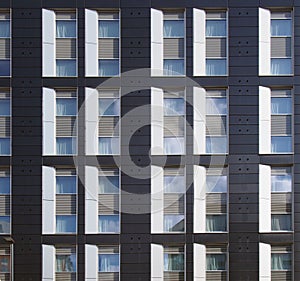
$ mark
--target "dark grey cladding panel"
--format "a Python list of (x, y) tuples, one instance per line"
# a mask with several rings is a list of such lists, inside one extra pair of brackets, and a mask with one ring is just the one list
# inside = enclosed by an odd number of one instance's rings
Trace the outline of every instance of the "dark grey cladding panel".
[(275, 0), (277, 1), (269, 0), (261, 0), (260, 3), (261, 7), (275, 7), (273, 8), (279, 7), (277, 8), (286, 7), (293, 7), (293, 5), (297, 6), (297, 1), (293, 0)]

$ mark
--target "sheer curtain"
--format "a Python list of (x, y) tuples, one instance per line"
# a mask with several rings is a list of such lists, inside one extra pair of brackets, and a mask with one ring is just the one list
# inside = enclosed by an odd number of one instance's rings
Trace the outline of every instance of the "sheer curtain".
[(226, 270), (226, 255), (222, 254), (208, 254), (206, 257), (206, 262), (207, 262), (206, 266), (206, 270), (210, 271), (211, 270)]
[(184, 99), (180, 98), (165, 98), (164, 101), (164, 114), (167, 115), (183, 115), (185, 114), (184, 105)]
[(292, 67), (291, 63), (291, 59), (289, 58), (287, 59), (271, 59), (271, 74), (276, 75), (282, 75), (291, 74), (291, 67)]
[(292, 110), (291, 105), (291, 98), (277, 98), (273, 97), (275, 98), (271, 98), (271, 113), (274, 114), (291, 114)]
[(224, 115), (228, 114), (227, 113), (227, 109), (226, 98), (207, 98), (206, 101), (206, 114)]
[(181, 20), (165, 20), (164, 23), (163, 29), (164, 33), (164, 37), (168, 38), (169, 37), (184, 37), (184, 22)]
[(9, 194), (10, 192), (10, 178), (8, 177), (0, 177), (0, 194)]
[(0, 155), (9, 155), (10, 153), (10, 138), (0, 138)]
[(63, 76), (61, 77), (68, 76), (76, 76), (76, 60), (71, 59), (65, 60), (64, 60), (58, 59), (60, 60), (56, 60), (56, 68), (57, 76)]
[(272, 192), (291, 192), (292, 190), (292, 179), (291, 175), (287, 174), (288, 175), (273, 175), (271, 176)]
[(184, 75), (184, 63), (183, 59), (164, 59), (164, 75), (173, 76)]
[(275, 253), (271, 255), (271, 266), (272, 270), (291, 270), (291, 255), (287, 253), (285, 254), (275, 254)]
[(271, 137), (271, 152), (284, 153), (288, 153), (292, 151), (292, 138), (289, 136), (275, 136)]
[(117, 137), (99, 137), (99, 154), (109, 155), (114, 154), (119, 154), (119, 138)]
[(4, 21), (0, 21), (0, 38), (9, 38), (10, 36), (10, 21), (8, 21), (2, 20)]
[(68, 215), (62, 216), (64, 215), (59, 215), (57, 216), (56, 217), (56, 232), (61, 233), (72, 233), (76, 232), (76, 216), (74, 215)]
[(282, 230), (286, 231), (291, 230), (291, 215), (272, 215), (271, 218), (271, 229), (274, 231), (278, 231)]
[(8, 99), (0, 99), (0, 116), (9, 116), (10, 114), (10, 100)]
[(74, 254), (70, 255), (57, 255), (56, 258), (56, 272), (75, 272), (76, 270), (76, 258)]
[(216, 76), (225, 75), (227, 71), (226, 70), (226, 60), (224, 59), (207, 59), (206, 62), (206, 75), (211, 76)]
[(216, 176), (208, 175), (206, 178), (206, 192), (211, 193), (215, 192), (216, 193), (226, 193), (227, 191), (227, 176), (217, 175)]
[(164, 254), (164, 271), (183, 271), (184, 269), (184, 255), (182, 254)]
[(207, 215), (206, 218), (206, 231), (210, 232), (217, 231), (226, 231), (227, 228), (226, 223), (226, 215)]
[(117, 59), (111, 59), (107, 60), (103, 59), (100, 59), (99, 62), (99, 76), (114, 76), (119, 75), (119, 60)]
[(119, 215), (100, 215), (99, 218), (99, 232), (103, 233), (107, 232), (118, 233), (119, 231)]
[(56, 146), (57, 154), (62, 155), (70, 155), (75, 153), (76, 149), (76, 145), (75, 138), (67, 137), (66, 138), (62, 137), (58, 137), (57, 139), (56, 137)]
[(0, 256), (0, 272), (3, 273), (9, 273), (10, 271), (10, 256), (2, 256), (4, 255)]
[(164, 153), (167, 154), (175, 154), (179, 155), (184, 154), (184, 138), (180, 137), (170, 138), (169, 136), (168, 138), (164, 138)]
[(206, 140), (206, 153), (217, 154), (223, 154), (227, 152), (227, 137), (207, 137)]
[(206, 23), (206, 35), (207, 37), (222, 36), (226, 36), (226, 21), (224, 20), (207, 20)]
[(185, 178), (186, 177), (177, 175), (178, 176), (164, 176), (164, 192), (167, 193), (183, 193), (186, 191), (185, 184)]
[(63, 116), (69, 115), (70, 116), (76, 115), (76, 99), (69, 98), (67, 99), (58, 98), (57, 100), (56, 98), (56, 115)]
[(56, 193), (62, 194), (75, 193), (76, 193), (76, 177), (74, 176), (57, 176), (56, 179)]
[(1, 216), (0, 219), (0, 233), (10, 233), (10, 217), (8, 216)]
[(271, 36), (291, 36), (292, 32), (292, 29), (291, 20), (283, 20), (277, 19), (279, 20), (273, 19), (271, 21)]
[(117, 176), (100, 176), (99, 179), (99, 194), (106, 194), (104, 193), (113, 194), (111, 193), (115, 194), (119, 193), (119, 177)]
[(100, 20), (99, 23), (99, 37), (102, 38), (115, 38), (119, 37), (119, 21), (117, 20)]
[(76, 21), (68, 20), (70, 21), (57, 20), (56, 23), (56, 36), (59, 38), (72, 38), (76, 37)]
[(99, 257), (99, 272), (119, 272), (119, 254), (100, 254)]
[(119, 99), (113, 98), (100, 98), (99, 101), (99, 115), (102, 116), (119, 116), (120, 107), (120, 103)]

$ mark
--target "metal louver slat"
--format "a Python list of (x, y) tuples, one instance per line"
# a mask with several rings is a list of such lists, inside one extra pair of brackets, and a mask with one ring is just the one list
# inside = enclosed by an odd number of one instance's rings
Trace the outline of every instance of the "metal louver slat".
[(118, 89), (98, 89), (98, 92), (99, 98), (119, 98), (120, 94), (120, 90)]
[(271, 280), (274, 281), (292, 281), (292, 275), (291, 271), (272, 271), (271, 274)]
[(76, 58), (76, 39), (62, 38), (64, 39), (57, 39), (56, 42), (56, 58), (61, 59)]
[(100, 41), (99, 42), (98, 46), (99, 50), (98, 49), (99, 58), (103, 59), (106, 58), (119, 58), (119, 39), (102, 38), (98, 40)]
[(206, 280), (209, 281), (227, 281), (227, 272), (225, 271), (212, 271), (214, 272), (207, 271), (206, 274)]
[(271, 134), (274, 135), (290, 135), (292, 131), (291, 124), (291, 116), (281, 115), (273, 115), (271, 118)]
[(10, 135), (10, 117), (0, 117), (0, 137), (9, 137)]
[(163, 13), (165, 14), (163, 16), (165, 21), (166, 20), (179, 20), (184, 18), (184, 15), (182, 11), (168, 11)]
[(290, 253), (292, 251), (292, 247), (289, 245), (280, 245), (276, 246), (272, 245), (271, 250), (272, 253)]
[(56, 195), (56, 214), (60, 215), (67, 214), (76, 214), (76, 196), (75, 194), (69, 195), (63, 194), (60, 194)]
[(76, 12), (75, 14), (74, 10), (65, 10), (63, 11), (56, 11), (56, 19), (58, 20), (62, 19), (60, 20), (67, 19), (76, 19)]
[(10, 196), (8, 195), (0, 195), (0, 216), (3, 216), (10, 215)]
[(183, 176), (184, 174), (184, 168), (180, 167), (176, 168), (164, 168), (164, 176)]
[(291, 172), (291, 167), (272, 167), (271, 172), (272, 175), (283, 175), (290, 174)]
[(223, 193), (212, 193), (206, 195), (206, 210), (207, 214), (217, 214), (226, 213), (227, 209), (226, 202), (227, 201), (226, 198), (227, 195)]
[(222, 57), (226, 57), (226, 39), (224, 38), (207, 38), (206, 41), (206, 57), (218, 57), (218, 58)]
[(165, 38), (164, 41), (164, 57), (167, 58), (183, 58), (184, 56), (184, 39), (182, 38)]
[(62, 272), (56, 272), (55, 280), (58, 281), (76, 281), (76, 273)]
[(56, 255), (67, 255), (76, 254), (76, 249), (72, 247), (57, 247), (56, 250)]
[(167, 281), (184, 281), (184, 272), (164, 272), (164, 279), (162, 280)]
[(164, 253), (169, 254), (177, 254), (184, 253), (184, 247), (182, 246), (175, 246), (171, 247), (164, 247)]
[(206, 116), (206, 132), (207, 136), (212, 136), (216, 135), (217, 136), (226, 135), (226, 130), (227, 132), (226, 125), (226, 116)]
[(0, 255), (10, 255), (10, 246), (1, 246), (0, 249)]
[(104, 116), (100, 117), (99, 118), (99, 123), (98, 121), (99, 130), (98, 128), (99, 134), (99, 136), (119, 136), (119, 127), (118, 120), (119, 122), (119, 117), (113, 117)]
[(273, 38), (275, 37), (271, 38), (271, 57), (275, 57), (273, 58), (280, 57), (291, 57), (291, 38)]
[(184, 136), (184, 127), (185, 119), (181, 116), (165, 116), (164, 119), (164, 136), (167, 137)]
[(184, 199), (184, 195), (182, 194), (164, 194), (164, 214), (184, 214), (185, 204)]
[(119, 281), (119, 273), (117, 272), (108, 273), (104, 272), (100, 272), (102, 273), (98, 273), (98, 280), (105, 281)]
[(208, 245), (206, 248), (206, 253), (210, 254), (214, 254), (216, 253), (220, 254), (223, 253), (227, 253), (227, 245), (221, 244), (218, 244), (214, 245)]
[(172, 89), (168, 88), (170, 89), (165, 89), (164, 92), (164, 98), (184, 98), (185, 96), (185, 90), (183, 89)]
[(272, 193), (271, 198), (271, 212), (274, 213), (286, 213), (284, 212), (290, 213), (292, 208), (291, 209), (292, 203), (292, 198), (291, 193)]
[(119, 247), (117, 246), (99, 246), (98, 249), (98, 253), (101, 254), (108, 254), (119, 253)]
[(100, 170), (99, 168), (99, 176), (119, 176), (119, 169), (117, 168), (113, 169), (115, 168), (102, 168), (102, 166)]
[(56, 98), (76, 98), (77, 94), (76, 95), (76, 91), (75, 89), (73, 90), (57, 90), (56, 93)]
[(271, 97), (291, 97), (291, 90), (281, 89), (277, 90), (272, 90), (271, 95)]
[(71, 168), (69, 169), (56, 169), (56, 175), (59, 176), (67, 176), (76, 175), (76, 170)]
[(227, 175), (227, 167), (221, 167), (219, 168), (209, 168), (206, 170), (206, 174), (209, 176)]
[(0, 59), (9, 59), (10, 57), (10, 39), (0, 39)]
[(61, 117), (56, 117), (56, 136), (59, 137), (63, 137), (76, 136), (77, 134), (76, 118), (74, 117), (68, 117), (65, 116)]
[(226, 17), (226, 12), (223, 11), (219, 12), (215, 11), (217, 12), (213, 11), (215, 12), (207, 12), (206, 14), (206, 18), (209, 19), (225, 19)]
[(119, 195), (115, 194), (100, 194), (102, 195), (98, 195), (98, 210), (100, 214), (118, 214), (119, 210)]
[(213, 90), (207, 90), (206, 92), (206, 96), (207, 98), (212, 97), (226, 97), (226, 90), (224, 89), (215, 89)]
[(0, 280), (3, 281), (11, 281), (10, 276), (10, 274), (8, 273), (0, 273)]
[(101, 19), (108, 20), (106, 19), (113, 20), (119, 19), (119, 13), (115, 11), (101, 11), (101, 13), (100, 11), (98, 15), (99, 19), (103, 20)]

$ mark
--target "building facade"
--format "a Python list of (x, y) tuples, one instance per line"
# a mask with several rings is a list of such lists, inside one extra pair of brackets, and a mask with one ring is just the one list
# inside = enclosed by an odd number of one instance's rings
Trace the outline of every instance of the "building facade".
[(300, 1), (294, 0), (197, 0), (147, 0), (143, 1), (129, 0), (30, 0), (1, 0), (0, 5), (0, 280), (28, 281), (81, 280), (89, 281), (104, 280), (239, 281), (300, 280), (300, 229), (299, 190), (299, 99), (297, 94), (299, 85)]

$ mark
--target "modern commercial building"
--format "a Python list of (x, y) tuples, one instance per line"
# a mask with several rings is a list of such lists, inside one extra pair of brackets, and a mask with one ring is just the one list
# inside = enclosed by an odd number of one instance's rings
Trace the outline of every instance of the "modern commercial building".
[(145, 281), (251, 281), (300, 280), (300, 114), (300, 95), (300, 0), (142, 0), (29, 0), (0, 0), (0, 280), (21, 281), (82, 281)]

